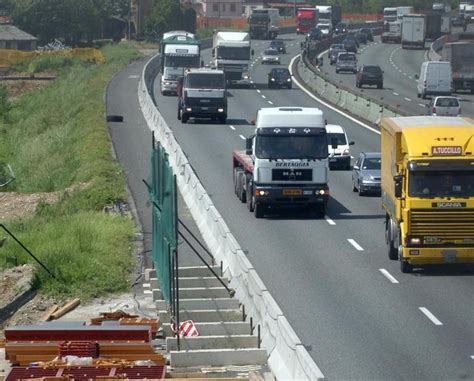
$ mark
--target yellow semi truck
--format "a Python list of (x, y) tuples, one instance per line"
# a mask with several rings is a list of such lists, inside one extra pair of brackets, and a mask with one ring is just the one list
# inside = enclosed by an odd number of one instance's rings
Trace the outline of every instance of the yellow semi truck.
[(382, 205), (386, 213), (385, 232), (389, 259), (400, 260), (401, 272), (410, 273), (416, 266), (428, 264), (474, 263), (474, 119), (462, 117), (447, 117), (415, 116), (409, 117), (383, 118), (380, 123), (382, 164), (381, 169)]

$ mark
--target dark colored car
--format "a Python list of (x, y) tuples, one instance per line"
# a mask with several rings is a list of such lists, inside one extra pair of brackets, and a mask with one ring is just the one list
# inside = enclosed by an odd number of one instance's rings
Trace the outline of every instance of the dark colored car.
[(279, 88), (286, 87), (290, 89), (292, 88), (292, 84), (291, 75), (288, 69), (286, 68), (273, 68), (268, 74), (268, 88)]
[(342, 52), (346, 52), (347, 51), (343, 48), (336, 48), (331, 51), (329, 58), (330, 65), (334, 65), (337, 61), (338, 54)]
[(307, 39), (312, 40), (321, 40), (323, 37), (322, 33), (320, 29), (313, 27), (315, 28), (311, 28), (307, 36)]
[(274, 40), (270, 42), (270, 48), (274, 48), (275, 49), (280, 53), (286, 54), (286, 47), (284, 41), (280, 40)]
[(367, 34), (358, 32), (354, 35), (359, 43), (360, 44), (366, 44), (367, 42)]
[(340, 34), (347, 33), (348, 29), (348, 25), (344, 23), (340, 23), (336, 25), (334, 29), (334, 34)]
[(381, 189), (381, 152), (362, 152), (353, 167), (352, 180), (352, 187), (354, 192), (359, 192), (360, 196), (368, 192), (380, 193)]
[(383, 89), (383, 72), (380, 67), (381, 66), (375, 65), (361, 65), (358, 69), (356, 75), (356, 87), (360, 88), (364, 85), (376, 85), (378, 89)]
[(359, 33), (363, 33), (366, 34), (367, 38), (366, 37), (367, 41), (373, 42), (374, 40), (374, 38), (373, 33), (371, 28), (360, 28), (359, 31)]
[(349, 52), (357, 53), (358, 49), (358, 46), (355, 40), (355, 38), (353, 39), (347, 39), (347, 38), (343, 40), (343, 44), (346, 51)]
[(333, 50), (340, 49), (338, 50), (344, 49), (344, 45), (341, 43), (337, 43), (335, 44), (331, 44), (328, 51), (328, 57), (329, 59)]
[(355, 42), (357, 47), (359, 48), (360, 44), (358, 40), (357, 39), (354, 34), (350, 34), (345, 37), (345, 40), (351, 40)]
[(451, 22), (452, 26), (457, 26), (464, 27), (465, 23), (465, 19), (463, 17), (458, 15), (459, 16), (455, 16), (451, 17)]

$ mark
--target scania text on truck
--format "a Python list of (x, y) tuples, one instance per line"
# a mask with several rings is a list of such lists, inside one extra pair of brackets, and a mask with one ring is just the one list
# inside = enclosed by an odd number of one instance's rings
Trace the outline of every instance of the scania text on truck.
[(296, 16), (297, 19), (296, 24), (296, 34), (307, 34), (311, 28), (315, 27), (318, 21), (318, 11), (314, 8), (298, 8)]
[(200, 58), (200, 42), (195, 39), (195, 35), (184, 31), (172, 31), (163, 34), (163, 38), (160, 45), (161, 63), (161, 71), (160, 90), (163, 95), (169, 94), (177, 92), (178, 80), (183, 77), (185, 68), (197, 68), (201, 65)]
[(474, 41), (461, 41), (457, 42), (451, 42), (443, 45), (442, 56), (443, 61), (447, 61), (451, 62), (452, 72), (452, 83), (453, 91), (464, 90), (470, 91), (474, 94)]
[(386, 213), (385, 224), (385, 237), (388, 248), (389, 259), (400, 261), (401, 271), (405, 273), (411, 272), (415, 266), (431, 264), (474, 263), (474, 120), (470, 118), (427, 116), (384, 118), (380, 122), (382, 168), (381, 172), (382, 206)]
[(402, 49), (412, 48), (419, 49), (424, 49), (425, 44), (426, 32), (426, 16), (421, 14), (410, 14), (403, 17), (401, 32), (401, 43)]
[(204, 68), (198, 69), (190, 69), (186, 70), (179, 93), (177, 118), (184, 124), (192, 117), (197, 118), (209, 118), (223, 124), (226, 122), (227, 114), (227, 97), (225, 80), (225, 76), (223, 70), (216, 70)]
[(214, 33), (213, 38), (212, 56), (213, 58), (213, 66), (224, 71), (226, 76), (226, 80), (229, 85), (232, 83), (248, 86), (250, 85), (249, 66), (251, 55), (250, 34), (246, 32), (227, 32), (219, 31)]
[(328, 179), (328, 143), (324, 117), (322, 111), (316, 108), (281, 107), (260, 109), (257, 114), (255, 134), (246, 140), (246, 151), (233, 151), (233, 179), (235, 192), (237, 196), (257, 218), (262, 218), (270, 211), (282, 206), (297, 206), (304, 207), (308, 210), (312, 209), (320, 215), (324, 215), (329, 196)]
[(279, 14), (279, 10), (275, 8), (258, 8), (253, 10), (248, 20), (250, 37), (253, 39), (275, 39), (278, 35), (279, 30), (278, 26)]

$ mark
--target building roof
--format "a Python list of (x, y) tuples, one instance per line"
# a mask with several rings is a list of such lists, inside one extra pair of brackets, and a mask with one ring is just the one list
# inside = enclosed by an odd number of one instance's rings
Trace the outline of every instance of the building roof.
[(12, 41), (35, 41), (38, 39), (37, 38), (27, 33), (12, 25), (0, 25), (0, 40), (5, 41), (5, 40)]

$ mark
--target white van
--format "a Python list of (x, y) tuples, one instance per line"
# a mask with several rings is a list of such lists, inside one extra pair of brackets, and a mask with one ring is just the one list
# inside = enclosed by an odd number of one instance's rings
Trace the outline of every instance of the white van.
[(452, 70), (450, 62), (438, 61), (427, 61), (422, 63), (419, 78), (418, 77), (417, 93), (418, 97), (425, 99), (427, 95), (451, 95), (452, 89)]
[(329, 157), (328, 155), (329, 167), (332, 168), (339, 167), (347, 170), (351, 170), (351, 157), (349, 145), (354, 145), (353, 141), (349, 142), (345, 130), (340, 125), (326, 124), (326, 129), (328, 141), (328, 149)]

